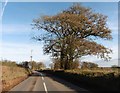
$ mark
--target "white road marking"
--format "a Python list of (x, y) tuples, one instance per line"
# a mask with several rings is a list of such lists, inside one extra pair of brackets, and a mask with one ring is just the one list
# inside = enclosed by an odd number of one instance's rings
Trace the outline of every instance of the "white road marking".
[(43, 85), (46, 93), (48, 93), (48, 91), (46, 85), (44, 81), (44, 78), (42, 73), (40, 73), (43, 81)]
[(42, 80), (44, 80), (44, 77), (42, 77)]
[(43, 82), (44, 88), (46, 93), (48, 93), (47, 88), (45, 82)]

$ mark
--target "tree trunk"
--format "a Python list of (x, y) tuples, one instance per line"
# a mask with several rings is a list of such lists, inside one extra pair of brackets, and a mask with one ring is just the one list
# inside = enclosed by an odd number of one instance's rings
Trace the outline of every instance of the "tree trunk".
[(60, 59), (60, 69), (64, 69), (64, 54), (62, 50), (61, 52), (60, 56), (61, 54)]

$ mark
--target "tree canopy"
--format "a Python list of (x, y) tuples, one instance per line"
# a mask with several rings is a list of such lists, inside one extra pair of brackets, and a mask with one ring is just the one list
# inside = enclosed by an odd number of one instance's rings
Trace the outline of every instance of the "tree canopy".
[(39, 18), (33, 20), (33, 27), (39, 29), (37, 30), (41, 31), (41, 29), (46, 32), (44, 35), (33, 36), (35, 37), (33, 38), (39, 41), (44, 41), (44, 53), (47, 54), (51, 53), (52, 55), (52, 57), (60, 59), (61, 64), (61, 68), (66, 69), (70, 69), (69, 64), (70, 63), (79, 58), (83, 56), (90, 55), (96, 55), (101, 58), (105, 60), (109, 60), (110, 58), (109, 54), (113, 51), (112, 50), (107, 48), (104, 46), (96, 42), (96, 40), (102, 39), (105, 40), (112, 40), (111, 31), (108, 27), (106, 21), (107, 23), (107, 16), (104, 15), (99, 13), (94, 13), (91, 8), (87, 8), (77, 3), (65, 10), (55, 15), (51, 16), (43, 16)]

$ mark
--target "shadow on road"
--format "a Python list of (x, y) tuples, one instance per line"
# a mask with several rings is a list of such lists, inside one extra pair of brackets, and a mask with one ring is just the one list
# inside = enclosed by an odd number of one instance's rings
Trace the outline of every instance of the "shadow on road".
[[(42, 74), (39, 70), (39, 73), (34, 73), (30, 76), (34, 77), (38, 76), (37, 77), (39, 76), (40, 77), (48, 77), (54, 81), (59, 83), (65, 86), (66, 87), (67, 87), (72, 90), (75, 90), (73, 91), (67, 91), (61, 90), (62, 91), (57, 91), (55, 92), (64, 93), (70, 92), (73, 93), (86, 93), (84, 92), (89, 93), (90, 93), (90, 92), (86, 90), (71, 83), (59, 78), (52, 75), (48, 74), (42, 72)], [(52, 93), (56, 91), (49, 91), (49, 93), (51, 92)]]

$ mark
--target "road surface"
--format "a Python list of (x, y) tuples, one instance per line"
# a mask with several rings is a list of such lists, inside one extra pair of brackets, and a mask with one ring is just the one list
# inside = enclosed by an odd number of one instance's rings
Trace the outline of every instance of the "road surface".
[(86, 91), (87, 93), (88, 91), (84, 89), (74, 85), (61, 79), (48, 75), (46, 75), (42, 73), (35, 71), (34, 70), (34, 74), (19, 84), (10, 90), (11, 91), (40, 91), (46, 93), (55, 92), (59, 92), (64, 93), (62, 92), (66, 93), (67, 91), (71, 92), (70, 91), (73, 93), (79, 93), (77, 92), (81, 93)]

